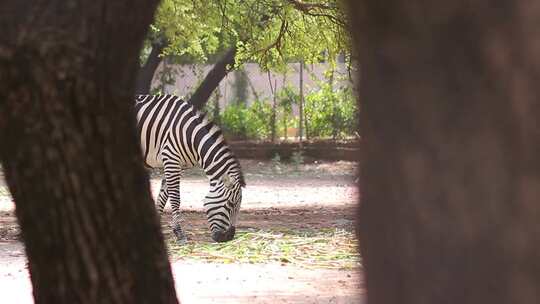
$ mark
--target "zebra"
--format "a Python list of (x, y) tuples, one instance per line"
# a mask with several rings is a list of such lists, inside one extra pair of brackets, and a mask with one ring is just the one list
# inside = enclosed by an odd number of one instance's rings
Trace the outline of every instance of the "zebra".
[(146, 166), (153, 168), (163, 168), (164, 175), (156, 204), (160, 216), (169, 199), (172, 209), (172, 217), (171, 226), (178, 242), (183, 244), (188, 240), (181, 226), (180, 197), (180, 180), (182, 176), (183, 168), (197, 166), (201, 167), (209, 180), (210, 189), (203, 202), (212, 239), (217, 242), (225, 242), (231, 240), (235, 234), (235, 228), (242, 198), (242, 188), (246, 185), (240, 165), (237, 159), (226, 143), (219, 127), (207, 119), (203, 113), (198, 111), (189, 103), (174, 95), (136, 95), (135, 108), (137, 119), (137, 129)]

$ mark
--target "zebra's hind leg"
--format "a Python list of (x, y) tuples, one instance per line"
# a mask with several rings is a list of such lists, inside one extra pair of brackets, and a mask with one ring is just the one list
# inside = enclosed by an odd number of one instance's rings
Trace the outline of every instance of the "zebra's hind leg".
[(171, 224), (173, 232), (176, 236), (177, 242), (181, 243), (185, 243), (187, 239), (186, 235), (181, 227), (182, 217), (180, 210), (180, 181), (182, 174), (182, 169), (181, 165), (175, 162), (169, 161), (164, 161), (164, 168), (167, 192), (171, 204), (172, 212), (172, 220)]

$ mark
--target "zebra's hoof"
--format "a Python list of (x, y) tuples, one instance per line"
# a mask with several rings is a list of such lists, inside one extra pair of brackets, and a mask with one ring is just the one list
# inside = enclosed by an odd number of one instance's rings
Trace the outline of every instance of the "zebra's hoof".
[(185, 244), (189, 241), (188, 240), (186, 236), (180, 227), (176, 227), (178, 228), (174, 228), (173, 231), (175, 235), (177, 244), (181, 244), (179, 245)]
[(228, 230), (224, 231), (220, 230), (212, 232), (211, 237), (212, 235), (212, 239), (216, 242), (225, 242), (229, 241), (233, 239), (235, 234), (235, 227), (233, 226), (231, 226)]

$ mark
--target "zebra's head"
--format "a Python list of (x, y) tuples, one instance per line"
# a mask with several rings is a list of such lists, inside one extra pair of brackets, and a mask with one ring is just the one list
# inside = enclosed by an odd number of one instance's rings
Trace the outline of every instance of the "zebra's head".
[(204, 201), (204, 205), (212, 237), (215, 242), (223, 242), (230, 241), (235, 235), (235, 228), (241, 204), (242, 196), (242, 189), (245, 185), (242, 175), (241, 174), (223, 174), (222, 178), (210, 180), (210, 190)]

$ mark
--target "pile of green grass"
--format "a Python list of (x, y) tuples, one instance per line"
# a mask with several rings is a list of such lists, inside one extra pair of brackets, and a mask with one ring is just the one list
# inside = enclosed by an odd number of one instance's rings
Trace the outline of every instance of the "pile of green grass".
[(1, 183), (2, 181), (0, 180), (0, 202), (4, 201), (8, 201), (7, 202), (11, 201), (11, 196), (9, 191), (7, 187), (8, 186), (3, 186)]
[(198, 260), (221, 263), (267, 263), (276, 262), (309, 268), (353, 269), (360, 266), (360, 259), (356, 249), (358, 245), (353, 233), (339, 229), (322, 229), (324, 230), (294, 232), (290, 230), (273, 231), (257, 230), (249, 230), (237, 231), (235, 238), (231, 241), (226, 243), (212, 243), (191, 241), (183, 245), (178, 245), (173, 241), (169, 241), (169, 250), (172, 257), (187, 260)]

